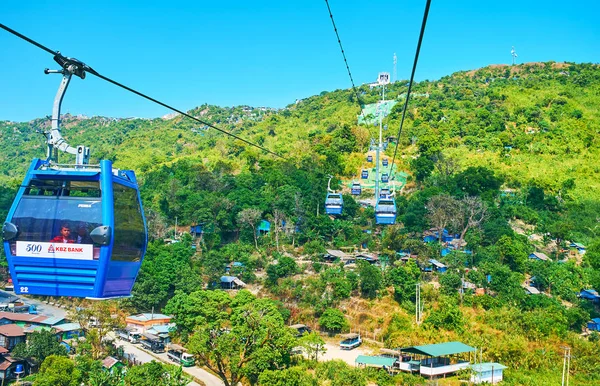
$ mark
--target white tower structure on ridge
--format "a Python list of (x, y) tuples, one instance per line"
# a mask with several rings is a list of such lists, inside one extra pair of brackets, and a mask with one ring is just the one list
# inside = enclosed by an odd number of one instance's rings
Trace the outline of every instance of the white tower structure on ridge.
[(514, 46), (513, 46), (511, 51), (512, 59), (512, 65), (515, 65), (515, 58), (518, 56), (515, 50)]

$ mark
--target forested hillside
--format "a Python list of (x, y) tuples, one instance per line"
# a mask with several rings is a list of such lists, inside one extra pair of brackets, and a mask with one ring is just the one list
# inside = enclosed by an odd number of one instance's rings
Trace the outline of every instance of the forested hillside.
[[(207, 348), (228, 350), (225, 356), (239, 355), (235, 347), (218, 347), (223, 342), (210, 331), (232, 328), (245, 339), (239, 310), (267, 313), (270, 327), (301, 322), (331, 333), (360, 329), (390, 348), (454, 340), (481, 347), (487, 360), (507, 364), (507, 384), (557, 384), (560, 380), (562, 344), (574, 348), (572, 384), (584, 385), (600, 382), (599, 334), (580, 335), (589, 319), (600, 316), (598, 306), (577, 297), (582, 288), (600, 288), (600, 67), (596, 65), (548, 62), (508, 66), (490, 66), (415, 84), (399, 139), (390, 138), (385, 155), (391, 160), (398, 142), (397, 169), (409, 173), (407, 184), (397, 196), (398, 220), (395, 226), (375, 226), (373, 207), (360, 206), (358, 200), (373, 195), (368, 191), (355, 199), (347, 188), (365, 166), (371, 138), (377, 138), (379, 126), (358, 125), (359, 105), (353, 90), (337, 90), (299, 100), (283, 109), (200, 106), (189, 113), (284, 156), (282, 160), (183, 117), (140, 119), (65, 116), (62, 133), (72, 145), (90, 145), (93, 163), (102, 158), (114, 159), (116, 166), (136, 170), (152, 239), (131, 299), (122, 300), (121, 306), (132, 311), (146, 311), (156, 306), (175, 316), (177, 339), (210, 366), (225, 366), (225, 376), (254, 384), (276, 384), (274, 378), (297, 377), (301, 385), (319, 384), (319, 375), (347, 371), (354, 384), (419, 384), (413, 376), (389, 376), (294, 361), (274, 348), (263, 351), (275, 358), (272, 363), (252, 363), (247, 370), (234, 372), (235, 363), (218, 364)], [(50, 124), (47, 117), (24, 123), (0, 122), (0, 142), (5, 150), (0, 156), (0, 196), (4, 215), (32, 157), (44, 157), (43, 128)], [(386, 98), (399, 101), (382, 123), (388, 127), (383, 137), (397, 137), (408, 82), (400, 80), (386, 88)], [(377, 254), (379, 265), (359, 262), (353, 269), (322, 259), (326, 249), (341, 249)], [(344, 209), (341, 217), (324, 216), (323, 206), (329, 174), (334, 176), (332, 187), (344, 192)], [(232, 297), (215, 290), (226, 267), (251, 287), (254, 296), (243, 291)], [(414, 323), (416, 284), (420, 282), (425, 306), (423, 324)], [(357, 89), (362, 105), (379, 101), (380, 89), (363, 85)], [(458, 247), (447, 252), (439, 230), (458, 236)], [(449, 270), (443, 273), (427, 268), (431, 258), (441, 261)], [(271, 222), (270, 233), (258, 236), (257, 227), (263, 218)], [(187, 235), (190, 225), (202, 225), (203, 235)], [(276, 336), (291, 348), (288, 335), (276, 329)], [(546, 254), (547, 262), (529, 258), (534, 251)], [(539, 289), (540, 295), (527, 295), (523, 286)], [(585, 255), (574, 249), (574, 243), (585, 245)], [(164, 244), (176, 235), (181, 242)]]

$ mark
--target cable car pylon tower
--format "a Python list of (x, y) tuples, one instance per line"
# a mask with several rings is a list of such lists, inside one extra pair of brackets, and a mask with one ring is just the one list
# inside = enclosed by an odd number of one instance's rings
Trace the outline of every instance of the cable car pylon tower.
[(378, 200), (380, 191), (379, 187), (380, 177), (380, 152), (383, 146), (382, 137), (383, 124), (382, 126), (384, 108), (385, 104), (385, 87), (390, 81), (390, 74), (386, 72), (382, 72), (378, 74), (378, 82), (382, 87), (382, 99), (379, 104), (378, 108), (379, 118), (379, 140), (376, 151), (376, 168), (375, 191), (375, 203)]

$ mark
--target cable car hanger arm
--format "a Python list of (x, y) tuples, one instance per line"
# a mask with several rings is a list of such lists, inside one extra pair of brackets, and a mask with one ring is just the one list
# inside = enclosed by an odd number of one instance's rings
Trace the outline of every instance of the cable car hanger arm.
[(51, 70), (47, 68), (43, 71), (46, 74), (58, 73), (63, 75), (63, 77), (56, 94), (53, 107), (51, 131), (45, 133), (48, 148), (47, 153), (47, 162), (53, 161), (58, 162), (57, 149), (76, 156), (76, 165), (81, 165), (88, 164), (89, 160), (89, 148), (82, 145), (75, 147), (70, 146), (62, 136), (60, 125), (60, 112), (63, 99), (73, 74), (85, 80), (86, 70), (90, 68), (76, 59), (64, 57), (58, 51), (53, 58), (62, 68), (62, 70)]

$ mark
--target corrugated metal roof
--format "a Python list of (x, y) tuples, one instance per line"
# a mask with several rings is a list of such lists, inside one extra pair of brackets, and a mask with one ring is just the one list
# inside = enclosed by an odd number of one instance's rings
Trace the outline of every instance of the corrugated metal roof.
[(456, 342), (450, 342), (435, 344), (402, 348), (401, 351), (404, 352), (423, 355), (435, 357), (444, 356), (467, 352), (471, 352), (476, 351), (476, 349), (461, 342), (454, 341)]
[(230, 276), (222, 276), (220, 279), (221, 282), (224, 283), (230, 283), (235, 281), (236, 279), (236, 277)]
[(21, 327), (15, 324), (8, 324), (4, 325), (0, 325), (0, 335), (2, 335), (8, 337), (13, 337), (24, 336), (25, 334), (24, 329)]
[(171, 317), (163, 314), (157, 313), (151, 314), (153, 313), (143, 313), (136, 315), (128, 316), (127, 319), (143, 322), (160, 319), (171, 319)]
[(12, 321), (30, 322), (31, 323), (47, 324), (46, 320), (49, 319), (47, 316), (39, 315), (27, 314), (23, 314), (8, 312), (0, 312), (0, 319), (5, 318)]
[(475, 364), (470, 367), (476, 372), (482, 372), (496, 370), (502, 370), (507, 368), (508, 367), (498, 363), (478, 363), (480, 364)]
[(61, 324), (53, 326), (53, 327), (59, 331), (67, 332), (68, 331), (74, 331), (81, 330), (81, 327), (79, 323), (63, 323), (65, 324)]
[(368, 365), (375, 366), (383, 367), (384, 366), (388, 367), (392, 367), (396, 359), (394, 358), (379, 356), (370, 356), (360, 355), (356, 358), (355, 362), (358, 364)]
[(341, 259), (346, 258), (347, 256), (345, 253), (340, 250), (338, 250), (326, 249), (327, 253), (335, 257), (337, 257)]
[(430, 259), (429, 262), (438, 268), (445, 268), (446, 266), (442, 263), (438, 261), (435, 259)]
[(534, 252), (529, 255), (530, 258), (536, 258), (543, 261), (549, 261), (550, 259), (547, 255), (541, 252)]

